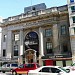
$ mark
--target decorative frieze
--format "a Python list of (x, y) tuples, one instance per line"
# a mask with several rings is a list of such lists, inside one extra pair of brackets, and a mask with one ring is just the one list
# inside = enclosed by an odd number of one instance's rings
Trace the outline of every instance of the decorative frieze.
[[(53, 24), (53, 20), (50, 18), (51, 19), (46, 19), (33, 22), (29, 22), (20, 24), (12, 25), (13, 26), (8, 26), (8, 30), (13, 30), (18, 29), (16, 30), (20, 29), (33, 27), (35, 26), (36, 27), (44, 25), (48, 25)], [(54, 23), (56, 23), (55, 21)]]

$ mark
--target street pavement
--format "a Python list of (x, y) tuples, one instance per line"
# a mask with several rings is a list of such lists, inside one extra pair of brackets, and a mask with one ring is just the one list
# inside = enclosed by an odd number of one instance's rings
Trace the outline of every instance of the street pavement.
[(8, 72), (4, 73), (0, 72), (0, 75), (12, 75), (11, 72)]
[[(0, 75), (12, 75), (11, 72), (6, 72), (4, 73), (0, 72)], [(24, 75), (28, 75), (26, 74), (21, 74)]]

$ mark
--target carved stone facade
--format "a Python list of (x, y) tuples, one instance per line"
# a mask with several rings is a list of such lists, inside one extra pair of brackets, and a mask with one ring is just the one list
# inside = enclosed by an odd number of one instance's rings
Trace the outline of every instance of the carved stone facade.
[[(39, 13), (36, 15), (34, 17), (32, 12), (25, 13), (14, 17), (15, 16), (11, 17), (10, 17), (6, 19), (4, 19), (4, 22), (0, 25), (2, 28), (2, 49), (1, 47), (2, 53), (2, 58), (6, 59), (8, 63), (7, 57), (8, 59), (9, 57), (9, 61), (12, 62), (16, 62), (20, 64), (21, 63), (28, 63), (37, 62), (41, 65), (58, 65), (58, 62), (62, 64), (60, 65), (63, 66), (70, 65), (66, 62), (72, 62), (71, 59), (71, 50), (70, 45), (69, 28), (69, 21), (68, 14), (67, 5), (63, 6), (50, 8), (44, 10), (34, 11), (34, 13)], [(16, 17), (18, 17), (19, 18), (15, 20)], [(32, 16), (29, 17), (30, 13)], [(29, 13), (29, 15), (27, 14)]]
[(68, 7), (69, 17), (70, 25), (69, 29), (70, 33), (70, 40), (72, 53), (72, 59), (74, 64), (75, 62), (75, 0), (67, 0)]

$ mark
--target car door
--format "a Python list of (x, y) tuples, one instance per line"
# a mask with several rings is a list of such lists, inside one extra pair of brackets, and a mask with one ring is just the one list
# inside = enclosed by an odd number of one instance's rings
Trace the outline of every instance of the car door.
[(10, 66), (12, 65), (8, 64), (7, 63), (6, 70), (6, 71), (10, 71)]
[(25, 64), (23, 64), (19, 66), (16, 70), (17, 73), (22, 74), (23, 74), (25, 66), (23, 65)]
[(60, 69), (53, 67), (51, 67), (51, 70), (52, 74), (50, 75), (61, 75), (60, 72), (62, 71)]
[(38, 75), (58, 75), (58, 72), (53, 72), (51, 67), (45, 67), (41, 69), (38, 73)]
[(49, 67), (45, 67), (41, 69), (38, 73), (38, 75), (51, 75), (51, 69)]

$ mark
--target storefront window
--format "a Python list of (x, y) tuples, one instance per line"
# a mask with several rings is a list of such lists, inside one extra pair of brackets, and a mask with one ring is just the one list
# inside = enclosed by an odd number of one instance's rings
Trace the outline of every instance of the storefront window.
[(66, 62), (66, 66), (70, 66), (72, 64), (72, 60), (67, 60)]
[(56, 66), (62, 66), (63, 68), (63, 62), (61, 61), (56, 61)]

